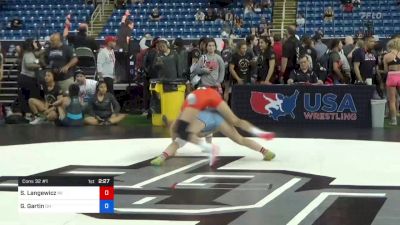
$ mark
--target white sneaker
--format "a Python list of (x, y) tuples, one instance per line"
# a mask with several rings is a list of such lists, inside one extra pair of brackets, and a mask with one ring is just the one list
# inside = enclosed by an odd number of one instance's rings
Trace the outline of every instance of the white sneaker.
[(42, 124), (44, 121), (45, 120), (41, 117), (37, 117), (32, 121), (30, 123), (31, 125), (35, 125)]

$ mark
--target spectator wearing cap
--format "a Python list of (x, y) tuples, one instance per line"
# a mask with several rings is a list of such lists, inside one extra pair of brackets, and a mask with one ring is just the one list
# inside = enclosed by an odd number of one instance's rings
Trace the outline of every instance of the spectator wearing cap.
[(75, 34), (69, 32), (70, 26), (71, 28), (69, 16), (66, 20), (66, 25), (64, 29), (63, 36), (63, 37), (67, 39), (69, 44), (75, 48), (84, 47), (90, 48), (93, 52), (97, 52), (99, 50), (99, 46), (96, 41), (92, 37), (88, 37), (87, 33), (88, 29), (88, 24), (84, 23), (79, 24), (78, 32)]
[(56, 33), (50, 36), (50, 48), (45, 51), (44, 57), (44, 61), (46, 65), (52, 69), (55, 74), (55, 79), (58, 84), (61, 88), (64, 94), (68, 93), (69, 86), (74, 83), (73, 74), (74, 76), (74, 66), (78, 63), (78, 59), (76, 56), (74, 49), (70, 47), (63, 44), (60, 33)]
[(84, 73), (81, 69), (78, 69), (75, 73), (75, 80), (76, 82), (79, 86), (79, 98), (81, 102), (84, 107), (84, 109), (93, 98), (96, 92), (97, 81), (92, 79), (86, 79), (86, 77)]
[(167, 40), (163, 38), (159, 38), (156, 43), (157, 47), (158, 51), (159, 51), (156, 57), (155, 61), (153, 65), (153, 69), (158, 72), (158, 76), (156, 77), (163, 79), (175, 79), (179, 77), (178, 70), (178, 59), (177, 54), (176, 52), (171, 50), (170, 47), (168, 40)]
[(97, 67), (98, 75), (100, 80), (104, 80), (107, 86), (107, 90), (111, 93), (113, 93), (113, 86), (115, 78), (114, 67), (115, 69), (115, 61), (116, 61), (114, 53), (114, 49), (116, 45), (116, 41), (115, 37), (111, 36), (107, 36), (105, 40), (105, 47), (101, 49), (100, 49), (99, 53), (97, 57)]

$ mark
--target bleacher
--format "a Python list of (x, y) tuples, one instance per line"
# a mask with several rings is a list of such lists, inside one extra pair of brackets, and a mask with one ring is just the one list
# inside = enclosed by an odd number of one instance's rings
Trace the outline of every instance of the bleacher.
[[(387, 37), (395, 33), (400, 33), (400, 27), (396, 25), (400, 24), (400, 7), (396, 5), (396, 0), (362, 0), (360, 9), (355, 7), (354, 6), (353, 13), (349, 13), (343, 12), (342, 6), (339, 0), (322, 1), (308, 0), (298, 0), (298, 14), (302, 14), (304, 17), (306, 22), (305, 27), (298, 28), (298, 34), (303, 35), (304, 34), (311, 35), (318, 29), (324, 29), (326, 37), (341, 37), (349, 35), (354, 36), (359, 30), (366, 30), (366, 24), (369, 20), (373, 22), (375, 34), (383, 37)], [(334, 17), (333, 22), (325, 22), (323, 18), (325, 9), (330, 6), (334, 11)]]
[[(0, 35), (0, 39), (5, 40), (23, 40), (29, 37), (37, 37), (42, 39), (47, 36), (55, 32), (62, 32), (64, 27), (65, 19), (68, 14), (71, 14), (72, 29), (76, 28), (79, 23), (89, 21), (95, 6), (84, 4), (84, 0), (13, 0), (9, 0), (2, 8), (0, 12), (0, 20), (1, 26)], [(23, 21), (22, 29), (18, 30), (13, 30), (7, 29), (7, 25), (11, 20), (17, 18)]]
[[(177, 37), (186, 38), (198, 38), (205, 36), (220, 37), (223, 27), (223, 22), (213, 21), (205, 21), (199, 22), (195, 20), (194, 16), (199, 9), (202, 9), (204, 13), (208, 6), (208, 1), (204, 0), (194, 1), (185, 1), (174, 0), (161, 3), (147, 3), (136, 5), (128, 5), (128, 9), (130, 9), (132, 14), (130, 19), (135, 22), (135, 28), (133, 32), (133, 37), (140, 38), (146, 34), (149, 33), (155, 36), (160, 36), (168, 38), (173, 38)], [(237, 2), (229, 7), (232, 12), (244, 19), (244, 27), (235, 30), (235, 34), (241, 37), (243, 37), (249, 33), (252, 26), (258, 26), (261, 16), (265, 17), (269, 20), (272, 20), (272, 9), (268, 9), (255, 15), (244, 15), (244, 8), (241, 2)], [(125, 10), (119, 9), (120, 10), (115, 10), (100, 35), (100, 39), (108, 35), (116, 35), (120, 26), (120, 22)], [(159, 22), (150, 21), (149, 16), (153, 8), (159, 8), (163, 17), (165, 17)]]

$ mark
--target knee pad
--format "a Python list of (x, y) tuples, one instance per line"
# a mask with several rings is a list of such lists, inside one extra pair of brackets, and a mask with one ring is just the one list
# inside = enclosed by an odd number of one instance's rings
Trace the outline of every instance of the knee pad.
[(177, 120), (176, 130), (176, 134), (177, 132), (179, 138), (183, 140), (188, 141), (190, 133), (187, 130), (189, 126), (189, 123), (185, 121), (181, 120)]

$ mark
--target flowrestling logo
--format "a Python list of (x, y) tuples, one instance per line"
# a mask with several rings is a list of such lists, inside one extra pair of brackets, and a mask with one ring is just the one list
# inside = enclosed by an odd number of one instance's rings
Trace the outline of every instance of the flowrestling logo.
[[(303, 98), (303, 104), (302, 115), (305, 120), (323, 120), (346, 121), (352, 121), (357, 120), (357, 109), (351, 94), (347, 93), (341, 99), (338, 95), (331, 93), (324, 94), (318, 93), (313, 94), (309, 93), (304, 93)], [(281, 93), (273, 93), (257, 92), (255, 91), (251, 92), (251, 97), (250, 102), (252, 110), (258, 114), (265, 115), (273, 120), (278, 121), (280, 117), (290, 116), (292, 119), (296, 119), (296, 113), (297, 102), (300, 92), (297, 90), (291, 95), (285, 95)]]

